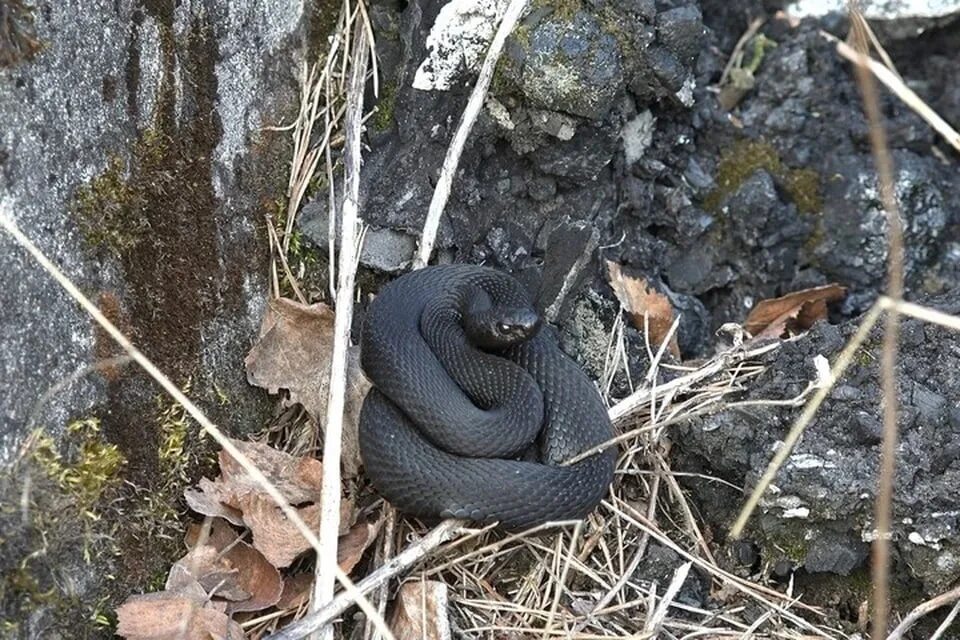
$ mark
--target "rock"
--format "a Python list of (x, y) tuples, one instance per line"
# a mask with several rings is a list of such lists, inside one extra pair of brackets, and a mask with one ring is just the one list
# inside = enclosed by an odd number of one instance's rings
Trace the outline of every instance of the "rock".
[(552, 229), (547, 240), (542, 280), (537, 301), (537, 308), (543, 310), (546, 320), (554, 323), (560, 315), (565, 303), (576, 293), (585, 278), (587, 265), (591, 260), (598, 244), (599, 234), (593, 225), (585, 221), (572, 222), (565, 219)]
[[(913, 38), (932, 28), (943, 26), (950, 23), (960, 15), (960, 7), (951, 0), (865, 0), (859, 3), (859, 7), (864, 15), (880, 33), (890, 37), (901, 39)], [(787, 6), (789, 14), (797, 18), (817, 18), (834, 14), (847, 15), (847, 5), (841, 0), (799, 0)]]
[[(264, 204), (282, 197), (286, 183), (288, 135), (264, 130), (295, 115), (298, 86), (290, 62), (302, 58), (303, 4), (294, 0), (135, 2), (128, 0), (64, 0), (38, 6), (32, 20), (42, 51), (0, 74), (0, 207), (140, 349), (220, 425), (240, 435), (264, 427), (269, 401), (246, 383), (242, 359), (257, 334), (268, 289)], [(0, 502), (18, 505), (28, 464), (35, 464), (29, 517), (0, 515), (2, 538), (17, 537), (17, 547), (3, 552), (0, 574), (23, 570), (23, 584), (55, 595), (41, 601), (20, 587), (5, 592), (2, 608), (24, 637), (66, 638), (102, 635), (95, 618), (166, 570), (179, 551), (178, 487), (200, 470), (197, 428), (136, 365), (90, 366), (121, 353), (113, 342), (6, 234), (0, 232), (0, 266), (9, 284), (0, 290), (0, 373), (4, 388), (0, 408)], [(51, 448), (74, 473), (95, 473), (90, 494), (77, 494), (49, 477), (54, 468), (25, 458), (12, 478), (6, 468), (36, 427), (43, 427)], [(79, 417), (83, 430), (69, 432), (66, 425)]]
[[(802, 564), (809, 571), (848, 575), (862, 568), (874, 530), (874, 504), (880, 456), (880, 391), (878, 366), (882, 326), (874, 327), (836, 392), (827, 398), (776, 480), (777, 492), (768, 492), (752, 522), (750, 537), (760, 545), (765, 563), (782, 559)], [(960, 519), (960, 504), (955, 488), (960, 480), (960, 469), (955, 452), (960, 450), (960, 431), (952, 427), (946, 407), (960, 406), (960, 343), (954, 331), (906, 318), (900, 328), (904, 337), (898, 367), (900, 394), (900, 432), (894, 501), (893, 545), (906, 561), (896, 569), (910, 572), (930, 594), (940, 593), (960, 577)], [(672, 439), (682, 452), (674, 468), (697, 471), (748, 484), (762, 473), (799, 410), (759, 409), (746, 412), (723, 412), (678, 430)], [(767, 360), (767, 370), (744, 398), (791, 398), (815, 375), (812, 360), (817, 354), (832, 358), (856, 329), (856, 321), (841, 326), (839, 336), (830, 336), (837, 328), (821, 323), (804, 338), (785, 344)], [(725, 505), (714, 489), (698, 494), (704, 484), (692, 482), (699, 487), (693, 493), (710, 513), (709, 519), (728, 523), (740, 508), (742, 497)], [(949, 314), (960, 312), (957, 295), (948, 293), (940, 297), (918, 301)], [(860, 390), (857, 394), (842, 392), (847, 386)]]
[(585, 11), (577, 11), (571, 19), (550, 18), (530, 29), (529, 46), (520, 71), (520, 85), (525, 98), (534, 106), (568, 113), (593, 120), (601, 119), (607, 112), (615, 96), (622, 90), (624, 81), (620, 50), (614, 37), (602, 31), (596, 20)]
[[(359, 259), (361, 265), (386, 273), (396, 273), (405, 269), (411, 261), (417, 249), (417, 239), (412, 235), (389, 228), (368, 227), (365, 233)], [(306, 236), (324, 253), (328, 252), (329, 242), (329, 219), (327, 211), (328, 206), (326, 198), (319, 198), (304, 206), (301, 212), (299, 226)], [(340, 239), (340, 230), (338, 226), (336, 236), (336, 248), (339, 249)]]

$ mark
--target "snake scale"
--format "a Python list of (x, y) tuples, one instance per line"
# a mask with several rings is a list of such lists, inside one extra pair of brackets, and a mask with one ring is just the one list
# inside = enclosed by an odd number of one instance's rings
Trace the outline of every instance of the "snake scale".
[(361, 337), (361, 366), (374, 385), (363, 404), (360, 419), (360, 449), (366, 472), (378, 492), (402, 511), (422, 517), (463, 518), (482, 523), (498, 522), (513, 531), (548, 521), (583, 518), (602, 500), (613, 478), (615, 452), (609, 449), (564, 467), (563, 462), (613, 437), (606, 409), (592, 381), (560, 349), (552, 329), (541, 324), (522, 285), (506, 273), (475, 265), (442, 265), (408, 273), (385, 286), (368, 308)]

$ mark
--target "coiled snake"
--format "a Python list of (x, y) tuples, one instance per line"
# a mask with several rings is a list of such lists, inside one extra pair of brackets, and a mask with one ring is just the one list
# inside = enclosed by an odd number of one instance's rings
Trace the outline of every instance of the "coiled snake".
[(551, 328), (543, 327), (522, 286), (509, 275), (488, 268), (470, 265), (433, 266), (404, 275), (383, 288), (368, 310), (361, 338), (361, 366), (374, 385), (363, 404), (360, 419), (360, 449), (366, 472), (381, 495), (401, 510), (422, 517), (464, 518), (483, 523), (498, 521), (507, 529), (521, 529), (548, 521), (583, 518), (600, 502), (612, 480), (616, 453), (610, 449), (564, 467), (561, 463), (613, 437), (605, 406), (591, 381), (560, 349)]

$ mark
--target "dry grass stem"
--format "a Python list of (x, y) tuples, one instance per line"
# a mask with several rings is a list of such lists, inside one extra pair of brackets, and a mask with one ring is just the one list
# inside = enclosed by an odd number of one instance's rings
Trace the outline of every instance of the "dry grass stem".
[[(934, 611), (940, 608), (955, 603), (960, 606), (960, 586), (922, 603), (914, 608), (892, 632), (887, 637), (885, 634), (886, 640), (901, 640), (909, 629), (913, 627), (919, 620)], [(957, 613), (957, 607), (956, 605), (950, 615), (955, 617)]]
[[(326, 626), (354, 604), (358, 595), (362, 596), (387, 581), (405, 572), (421, 560), (427, 554), (455, 535), (465, 524), (461, 521), (448, 519), (433, 529), (418, 542), (410, 545), (380, 568), (356, 583), (354, 592), (344, 590), (318, 610), (311, 613), (301, 619), (270, 635), (264, 640), (294, 640), (302, 638)], [(376, 625), (379, 632), (385, 637), (391, 637), (389, 629), (384, 626)], [(369, 618), (370, 614), (364, 606), (363, 611)]]
[(528, 0), (510, 0), (500, 24), (490, 45), (479, 73), (478, 78), (448, 149), (427, 214), (417, 255), (413, 263), (413, 268), (419, 268), (428, 264), (433, 248), (441, 217), (450, 193), (453, 180), (464, 146), (485, 98), (497, 62), (507, 37), (513, 30), (517, 22), (528, 4)]
[[(920, 116), (952, 146), (955, 150), (960, 151), (960, 133), (934, 111), (892, 71), (882, 64), (866, 56), (863, 63), (874, 76)], [(821, 32), (824, 37), (835, 43), (838, 53), (847, 60), (856, 63), (858, 56), (856, 50), (829, 33)]]
[[(875, 509), (876, 537), (872, 544), (873, 598), (872, 636), (876, 640), (886, 637), (889, 613), (890, 535), (892, 523), (892, 501), (898, 437), (898, 396), (896, 370), (900, 316), (896, 310), (889, 310), (885, 318), (881, 362), (881, 376), (883, 423), (880, 469)], [(894, 169), (887, 143), (875, 77), (880, 77), (879, 69), (889, 74), (887, 68), (872, 69), (868, 66), (868, 38), (863, 26), (865, 22), (861, 15), (851, 21), (853, 41), (855, 45), (854, 69), (868, 123), (872, 152), (877, 170), (881, 200), (886, 213), (888, 228), (887, 295), (893, 301), (902, 300), (904, 285), (904, 256), (902, 224), (895, 189)], [(850, 14), (860, 14), (856, 0), (848, 0)]]

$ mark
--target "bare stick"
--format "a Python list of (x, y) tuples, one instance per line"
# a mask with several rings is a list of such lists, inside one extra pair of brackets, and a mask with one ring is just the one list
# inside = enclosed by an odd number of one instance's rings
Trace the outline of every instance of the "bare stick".
[[(199, 408), (164, 374), (132, 344), (129, 340), (76, 286), (68, 277), (41, 252), (38, 247), (17, 228), (11, 216), (5, 211), (0, 210), (0, 226), (9, 233), (100, 326), (104, 329), (135, 362), (139, 365), (224, 449), (275, 502), (281, 510), (316, 551), (320, 553), (320, 542), (284, 496), (263, 474)], [(390, 633), (386, 624), (369, 601), (357, 590), (355, 585), (343, 571), (336, 567), (336, 575), (348, 594), (355, 598), (364, 612), (375, 620), (378, 627)]]
[[(356, 26), (350, 84), (347, 100), (346, 137), (344, 167), (344, 190), (341, 208), (341, 238), (339, 258), (334, 339), (324, 438), (321, 517), (319, 539), (322, 552), (318, 554), (315, 570), (315, 581), (311, 608), (316, 611), (331, 601), (334, 593), (335, 575), (338, 569), (337, 560), (338, 535), (340, 522), (341, 485), (340, 462), (346, 387), (347, 352), (350, 341), (356, 268), (359, 188), (361, 157), (361, 132), (363, 109), (363, 96), (366, 77), (369, 41), (363, 34), (363, 27), (359, 22)], [(326, 626), (316, 637), (320, 640), (333, 640), (333, 626)], [(385, 637), (393, 637), (387, 632)]]
[(934, 324), (937, 324), (960, 332), (960, 317), (950, 315), (929, 307), (927, 307), (904, 301), (896, 301), (884, 296), (879, 299), (881, 304), (886, 309), (894, 309), (900, 313)]
[(742, 534), (747, 522), (778, 471), (790, 454), (804, 431), (831, 390), (834, 382), (842, 375), (852, 360), (854, 354), (865, 339), (877, 321), (881, 312), (881, 305), (875, 304), (865, 316), (859, 329), (840, 354), (831, 368), (831, 382), (820, 387), (795, 422), (778, 451), (754, 489), (751, 495), (741, 511), (730, 533), (733, 538), (739, 538)]
[[(921, 117), (955, 149), (960, 151), (960, 133), (944, 120), (915, 93), (900, 80), (895, 73), (882, 64), (871, 58), (864, 56), (862, 64), (881, 82)], [(835, 43), (838, 53), (843, 57), (852, 62), (857, 63), (858, 53), (853, 48), (826, 32), (820, 32), (823, 36)]]
[[(365, 594), (394, 577), (406, 571), (443, 543), (455, 536), (466, 523), (461, 520), (446, 520), (432, 530), (416, 544), (410, 545), (406, 549), (355, 585), (357, 594)], [(298, 640), (327, 625), (354, 604), (356, 595), (344, 590), (321, 608), (298, 621), (269, 636), (264, 640)], [(382, 635), (385, 631), (378, 626)]]
[(483, 103), (497, 62), (506, 39), (512, 31), (527, 5), (528, 0), (511, 0), (488, 50), (474, 87), (447, 152), (425, 221), (418, 253), (413, 262), (413, 268), (420, 268), (428, 263), (433, 249), (442, 213), (449, 196), (453, 179), (466, 141)]
[(893, 631), (886, 638), (886, 640), (901, 640), (906, 632), (916, 624), (920, 619), (936, 609), (955, 602), (960, 601), (960, 586), (922, 603), (913, 609)]

